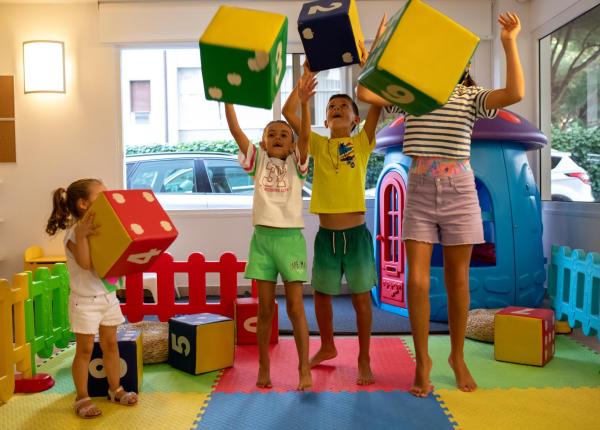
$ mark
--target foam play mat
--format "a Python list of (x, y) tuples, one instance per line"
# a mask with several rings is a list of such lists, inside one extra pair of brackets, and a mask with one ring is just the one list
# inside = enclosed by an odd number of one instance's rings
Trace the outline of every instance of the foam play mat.
[[(41, 365), (38, 371), (52, 374), (57, 383), (45, 393), (14, 396), (0, 408), (0, 428), (13, 430), (126, 428), (131, 430), (190, 429), (367, 429), (545, 429), (595, 428), (600, 420), (600, 356), (569, 337), (559, 336), (556, 341), (556, 356), (544, 367), (527, 366), (498, 362), (493, 359), (493, 345), (467, 340), (464, 353), (480, 389), (473, 393), (463, 393), (456, 389), (447, 361), (450, 343), (448, 336), (431, 336), (430, 353), (434, 362), (431, 378), (436, 391), (426, 399), (417, 399), (408, 393), (414, 374), (413, 348), (411, 337), (373, 337), (371, 348), (371, 363), (376, 383), (365, 387), (356, 385), (357, 337), (336, 337), (338, 357), (313, 369), (313, 391), (304, 393), (295, 391), (297, 380), (297, 356), (292, 338), (281, 338), (278, 344), (271, 346), (271, 377), (274, 388), (269, 390), (255, 388), (258, 353), (256, 345), (236, 347), (235, 366), (226, 370), (194, 376), (172, 368), (167, 364), (145, 365), (139, 406), (128, 407), (112, 404), (104, 398), (94, 399), (104, 413), (97, 419), (83, 420), (76, 417), (71, 408), (74, 392), (70, 368), (75, 348), (67, 348)], [(311, 338), (310, 349), (313, 354), (320, 344), (318, 338)]]

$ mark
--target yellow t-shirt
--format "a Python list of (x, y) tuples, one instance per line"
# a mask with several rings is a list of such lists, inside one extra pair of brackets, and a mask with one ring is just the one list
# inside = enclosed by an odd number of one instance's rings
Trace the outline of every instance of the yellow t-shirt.
[(370, 143), (364, 129), (353, 137), (335, 138), (329, 139), (311, 131), (309, 146), (309, 152), (314, 160), (314, 166), (312, 192), (310, 207), (310, 213), (336, 213), (365, 212), (365, 185), (367, 164), (371, 153), (375, 146), (375, 139)]

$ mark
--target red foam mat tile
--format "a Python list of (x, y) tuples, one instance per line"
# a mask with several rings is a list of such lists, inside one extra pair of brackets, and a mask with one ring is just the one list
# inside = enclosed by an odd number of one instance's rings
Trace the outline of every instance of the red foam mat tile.
[[(399, 338), (372, 338), (370, 347), (371, 367), (375, 377), (375, 383), (367, 386), (360, 386), (356, 384), (357, 370), (358, 338), (336, 338), (336, 345), (338, 356), (312, 369), (313, 384), (312, 392), (343, 392), (409, 390), (414, 378), (414, 361), (407, 349)], [(280, 339), (279, 343), (271, 346), (270, 352), (271, 362), (271, 379), (273, 386), (271, 390), (257, 388), (255, 384), (258, 370), (258, 349), (256, 345), (236, 346), (234, 367), (225, 370), (216, 387), (215, 392), (237, 393), (264, 392), (268, 391), (285, 392), (295, 390), (298, 382), (297, 353), (293, 339)], [(320, 339), (310, 339), (310, 355), (314, 354), (320, 346)]]

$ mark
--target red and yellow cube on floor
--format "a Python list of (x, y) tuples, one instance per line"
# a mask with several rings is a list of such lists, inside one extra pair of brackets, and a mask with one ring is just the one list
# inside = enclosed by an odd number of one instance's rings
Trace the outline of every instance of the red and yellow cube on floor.
[(496, 360), (530, 365), (543, 366), (553, 357), (555, 348), (554, 337), (555, 329), (554, 312), (549, 309), (538, 309), (512, 306), (504, 309), (495, 314), (494, 353)]

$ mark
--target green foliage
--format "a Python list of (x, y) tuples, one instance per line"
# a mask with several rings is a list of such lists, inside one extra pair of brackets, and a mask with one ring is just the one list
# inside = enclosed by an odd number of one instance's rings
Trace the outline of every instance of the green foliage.
[(223, 152), (232, 154), (236, 154), (238, 150), (237, 144), (232, 140), (224, 140), (220, 141), (205, 141), (181, 142), (175, 145), (154, 144), (148, 145), (126, 147), (126, 155), (130, 155), (165, 152), (195, 152), (199, 151), (214, 152)]
[(562, 130), (557, 127), (553, 127), (552, 132), (552, 148), (562, 151), (570, 152), (574, 161), (587, 171), (591, 182), (593, 193), (596, 200), (600, 200), (600, 127), (592, 127), (586, 128), (582, 127), (578, 124), (574, 124), (566, 130)]

